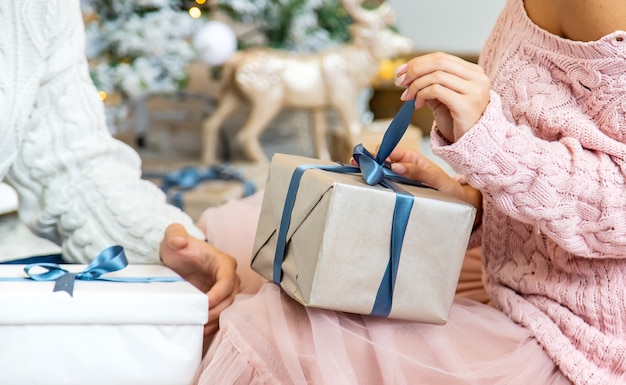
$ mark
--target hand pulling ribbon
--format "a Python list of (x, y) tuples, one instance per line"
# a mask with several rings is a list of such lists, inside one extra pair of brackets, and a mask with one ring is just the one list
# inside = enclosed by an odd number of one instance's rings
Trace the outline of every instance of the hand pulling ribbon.
[[(178, 282), (184, 279), (180, 277), (103, 277), (104, 274), (120, 270), (127, 266), (128, 262), (122, 246), (116, 245), (103, 250), (82, 272), (74, 273), (64, 269), (60, 265), (53, 263), (36, 263), (25, 265), (24, 270), (29, 278), (9, 277), (11, 278), (0, 278), (0, 281), (16, 281), (20, 280), (51, 281), (55, 282), (53, 292), (64, 291), (73, 296), (74, 284), (75, 280), (81, 280), (92, 281), (94, 280), (116, 282), (146, 283), (155, 282)], [(31, 270), (39, 267), (46, 269), (48, 271), (41, 273), (32, 273)]]
[(381, 316), (388, 316), (391, 311), (393, 295), (402, 245), (413, 202), (413, 196), (393, 182), (395, 181), (423, 187), (429, 187), (417, 182), (409, 180), (392, 172), (386, 160), (404, 134), (410, 122), (415, 104), (410, 100), (403, 105), (385, 133), (379, 150), (375, 158), (362, 144), (356, 145), (353, 150), (353, 157), (358, 166), (341, 165), (335, 166), (301, 165), (296, 168), (290, 182), (281, 218), (273, 267), (273, 281), (278, 285), (282, 278), (282, 265), (285, 255), (287, 234), (300, 181), (305, 171), (309, 169), (319, 169), (327, 171), (343, 173), (360, 173), (367, 184), (372, 185), (379, 184), (396, 192), (396, 201), (393, 214), (390, 248), (390, 258), (378, 290), (371, 314)]
[(180, 190), (175, 192), (172, 198), (172, 204), (178, 208), (183, 209), (182, 195), (184, 191), (190, 190), (194, 188), (203, 181), (214, 180), (233, 180), (241, 182), (244, 186), (244, 198), (256, 192), (256, 188), (253, 182), (244, 178), (241, 174), (232, 168), (226, 165), (220, 164), (221, 165), (210, 166), (204, 169), (200, 169), (192, 166), (184, 167), (178, 170), (167, 173), (146, 172), (141, 176), (144, 178), (163, 178), (161, 189), (166, 193), (173, 188), (177, 188)]

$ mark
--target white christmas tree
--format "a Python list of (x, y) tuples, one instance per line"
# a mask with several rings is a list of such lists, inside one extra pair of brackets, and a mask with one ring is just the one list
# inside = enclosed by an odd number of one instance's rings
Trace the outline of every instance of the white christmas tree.
[(81, 0), (83, 11), (86, 16), (87, 55), (89, 59), (92, 78), (103, 96), (108, 95), (117, 96), (118, 102), (107, 106), (108, 123), (113, 128), (126, 117), (128, 105), (132, 101), (156, 94), (172, 94), (183, 88), (187, 80), (186, 66), (197, 56), (190, 43), (190, 39), (198, 27), (199, 21), (191, 17), (186, 9), (180, 7), (179, 1), (169, 0)]
[(315, 52), (346, 41), (350, 38), (346, 27), (353, 22), (338, 0), (217, 0), (219, 8), (235, 20), (248, 24), (257, 24), (259, 31), (265, 38), (265, 43), (270, 47), (299, 52)]
[[(212, 55), (211, 49), (219, 49), (221, 57), (228, 52), (228, 47), (224, 47), (224, 28), (217, 28), (217, 22), (210, 28), (205, 28), (215, 12), (221, 12), (229, 17), (235, 23), (241, 23), (250, 30), (238, 37), (240, 47), (259, 44), (281, 49), (302, 52), (318, 51), (349, 40), (348, 27), (352, 22), (338, 0), (80, 0), (86, 21), (87, 49), (92, 79), (105, 99), (109, 127), (115, 132), (126, 122), (129, 105), (153, 95), (172, 95), (183, 89), (188, 79), (187, 67), (192, 61), (200, 58), (213, 67), (217, 64), (205, 59), (206, 55)], [(250, 35), (261, 37), (261, 41), (254, 39), (249, 45), (245, 37)], [(194, 15), (192, 8), (205, 11)]]

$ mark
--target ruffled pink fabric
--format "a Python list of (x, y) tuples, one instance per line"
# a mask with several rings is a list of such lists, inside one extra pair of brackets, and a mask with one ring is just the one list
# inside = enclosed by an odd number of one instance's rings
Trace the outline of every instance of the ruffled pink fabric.
[(209, 349), (196, 376), (196, 384), (326, 384), (330, 385), (349, 384), (492, 384), (497, 385), (570, 384), (527, 331), (493, 308), (467, 299), (458, 299), (453, 306), (449, 321), (445, 326), (439, 326), (328, 311), (303, 307), (287, 296), (273, 283), (265, 283), (257, 295), (240, 296), (234, 305), (222, 314), (220, 330)]
[(238, 296), (234, 304), (221, 315), (220, 328), (196, 374), (194, 384), (204, 385), (253, 384), (326, 384), (330, 385), (355, 384), (492, 384), (497, 385), (570, 384), (527, 331), (493, 308), (468, 298), (487, 302), (487, 297), (481, 283), (480, 252), (476, 249), (468, 251), (459, 285), (459, 291), (448, 322), (445, 326), (439, 326), (342, 313), (303, 307), (284, 294), (275, 284), (269, 283), (249, 268), (253, 242), (259, 215), (262, 192), (253, 197), (229, 202), (224, 206), (208, 209), (200, 219), (200, 226), (215, 245), (238, 259), (245, 293)]

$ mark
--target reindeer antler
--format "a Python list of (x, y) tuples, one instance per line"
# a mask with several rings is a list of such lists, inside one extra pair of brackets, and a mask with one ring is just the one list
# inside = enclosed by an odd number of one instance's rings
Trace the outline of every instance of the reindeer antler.
[(356, 22), (371, 25), (375, 25), (377, 24), (387, 26), (391, 25), (395, 23), (395, 15), (391, 6), (384, 0), (377, 8), (371, 9), (367, 9), (362, 7), (363, 0), (340, 0), (347, 12)]

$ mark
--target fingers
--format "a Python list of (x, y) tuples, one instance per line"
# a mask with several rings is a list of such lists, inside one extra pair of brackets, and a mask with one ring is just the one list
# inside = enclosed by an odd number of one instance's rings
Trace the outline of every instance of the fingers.
[(420, 108), (425, 105), (425, 101), (435, 99), (447, 105), (452, 102), (458, 95), (469, 95), (473, 93), (474, 88), (471, 82), (456, 75), (442, 71), (436, 71), (424, 76), (416, 78), (401, 95), (402, 100), (410, 100), (415, 99), (416, 103), (416, 108)]
[(406, 88), (401, 97), (402, 100), (415, 100), (415, 109), (428, 105), (433, 110), (438, 126), (447, 138), (454, 142), (478, 122), (489, 102), (490, 94), (490, 82), (482, 67), (464, 60), (455, 56), (442, 53), (434, 53), (414, 58), (396, 69), (397, 80), (395, 84)]
[[(417, 162), (419, 158), (424, 156), (416, 150), (408, 148), (402, 147), (396, 147), (392, 152), (387, 159), (387, 161), (391, 162), (412, 163)], [(380, 148), (380, 144), (376, 146), (375, 151), (372, 151), (372, 155), (376, 156)], [(357, 166), (357, 164), (353, 157), (350, 161), (353, 166)]]
[(420, 158), (424, 158), (427, 160), (425, 156), (418, 151), (410, 148), (402, 147), (396, 147), (391, 153), (388, 158), (389, 161), (393, 163), (395, 162), (404, 163), (416, 163), (421, 162)]
[(204, 335), (205, 337), (210, 336), (216, 333), (219, 329), (219, 320), (216, 320), (216, 321), (209, 323), (207, 323), (204, 327)]
[(439, 189), (445, 184), (443, 182), (448, 178), (442, 174), (442, 170), (437, 167), (439, 166), (431, 167), (430, 165), (405, 163), (392, 163), (391, 168), (393, 171), (410, 179), (422, 182), (434, 188)]
[(394, 74), (397, 80), (396, 81), (396, 85), (399, 86), (402, 84), (405, 78), (405, 74), (408, 68), (408, 64), (404, 63), (396, 68)]
[(439, 166), (421, 154), (412, 155), (414, 158), (407, 162), (407, 156), (405, 156), (396, 161), (392, 160), (391, 169), (396, 173), (410, 179), (424, 183), (432, 187), (440, 190), (446, 185), (451, 177)]
[(438, 52), (426, 55), (419, 56), (400, 66), (396, 70), (396, 76), (397, 78), (396, 85), (401, 86), (407, 86), (417, 78), (439, 71), (452, 74), (466, 80), (471, 80), (484, 73), (482, 67), (464, 60), (456, 56)]
[[(453, 95), (469, 95), (476, 94), (477, 84), (484, 85), (487, 78), (482, 67), (454, 56), (441, 53), (435, 53), (415, 58), (399, 68), (396, 85), (407, 87), (401, 99), (406, 100), (416, 99), (416, 103), (422, 106), (427, 99), (437, 99), (447, 104)], [(427, 90), (425, 94), (419, 95), (423, 90)], [(441, 98), (448, 96), (445, 100)]]
[(222, 312), (234, 302), (235, 297), (240, 291), (240, 281), (236, 273), (233, 276), (232, 271), (236, 271), (236, 262), (231, 266), (225, 270), (229, 270), (223, 274), (219, 274), (216, 282), (207, 293), (209, 305), (209, 318), (204, 330), (205, 336), (215, 333), (219, 327), (219, 318)]
[(226, 301), (225, 301), (218, 303), (214, 303), (210, 301), (209, 302), (209, 316), (208, 320), (207, 325), (209, 325), (217, 321), (223, 310), (224, 310), (229, 307), (232, 302)]
[(240, 281), (239, 283), (239, 279), (235, 274), (234, 279), (232, 275), (227, 278), (218, 279), (215, 283), (207, 293), (208, 298), (211, 309), (215, 309), (218, 304), (226, 304), (227, 307), (233, 301), (234, 297), (239, 291)]
[(214, 333), (218, 327), (218, 319), (221, 312), (233, 303), (235, 296), (239, 293), (240, 282), (237, 272), (237, 263), (235, 259), (206, 242), (191, 236), (181, 224), (171, 224), (166, 228), (160, 250), (163, 263), (176, 272), (197, 288), (207, 294), (209, 305), (209, 319), (205, 327), (205, 335)]
[(237, 261), (233, 258), (214, 248), (214, 260), (212, 264), (216, 267), (212, 268), (215, 282), (208, 291), (207, 294), (210, 306), (213, 309), (221, 305), (226, 306), (230, 305), (234, 299), (234, 296), (239, 293), (240, 287), (240, 280), (237, 274)]
[(402, 147), (396, 147), (391, 153), (387, 159), (391, 164), (391, 169), (396, 173), (416, 181), (422, 182), (434, 188), (439, 189), (445, 186), (452, 179), (440, 166), (418, 151), (413, 149)]

